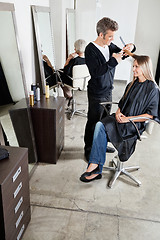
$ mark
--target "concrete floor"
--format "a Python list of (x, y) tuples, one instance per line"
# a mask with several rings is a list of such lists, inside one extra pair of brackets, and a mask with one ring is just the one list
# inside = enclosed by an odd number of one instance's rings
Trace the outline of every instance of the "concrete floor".
[[(65, 119), (65, 144), (64, 149), (56, 165), (42, 164), (38, 165), (30, 181), (30, 192), (32, 211), (31, 220), (22, 240), (118, 240), (160, 240), (160, 157), (159, 152), (160, 126), (154, 125), (152, 135), (137, 144), (136, 151), (125, 165), (140, 165), (140, 170), (132, 173), (143, 183), (139, 188), (136, 184), (126, 177), (122, 176), (118, 179), (113, 188), (109, 189), (107, 185), (111, 176), (110, 172), (104, 172), (102, 179), (89, 183), (82, 183), (79, 179), (80, 175), (85, 171), (87, 165), (84, 160), (83, 149), (84, 145), (83, 141), (86, 118), (79, 116), (75, 116), (72, 120)], [(125, 85), (117, 83), (113, 95), (113, 100), (118, 100), (122, 94)], [(79, 92), (77, 97), (82, 103), (81, 108), (86, 107), (86, 93)], [(107, 154), (106, 166), (110, 161), (115, 154)]]

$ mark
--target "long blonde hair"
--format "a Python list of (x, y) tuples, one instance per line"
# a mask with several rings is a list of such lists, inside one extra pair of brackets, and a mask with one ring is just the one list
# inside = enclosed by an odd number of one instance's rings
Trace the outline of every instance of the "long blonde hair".
[[(146, 78), (144, 79), (150, 80), (156, 83), (154, 79), (152, 67), (152, 62), (149, 56), (139, 55), (133, 55), (132, 57), (133, 57), (135, 62), (136, 60), (138, 64), (141, 68), (143, 73), (143, 76)], [(129, 93), (128, 92), (132, 86), (134, 82), (137, 78), (135, 77), (133, 77), (133, 79), (129, 87), (126, 92), (124, 97), (127, 97), (125, 96)]]

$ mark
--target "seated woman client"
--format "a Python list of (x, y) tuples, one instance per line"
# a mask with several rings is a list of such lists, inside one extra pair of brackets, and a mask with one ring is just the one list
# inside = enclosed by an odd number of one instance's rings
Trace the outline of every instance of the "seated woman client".
[[(151, 119), (158, 116), (159, 93), (159, 89), (154, 80), (152, 72), (151, 59), (147, 56), (140, 56), (134, 55), (133, 72), (133, 81), (128, 84), (125, 90), (124, 94), (119, 103), (116, 113), (106, 117), (97, 123), (95, 128), (93, 141), (88, 167), (85, 173), (81, 174), (80, 180), (84, 182), (89, 182), (98, 179), (102, 178), (102, 171), (104, 163), (105, 163), (106, 155), (107, 142), (111, 142), (117, 150), (119, 157), (121, 161), (126, 161), (131, 155), (134, 152), (136, 143), (138, 136), (136, 130), (134, 126), (129, 120), (129, 118), (136, 116), (146, 117)], [(134, 120), (135, 123), (140, 132), (141, 135), (145, 129), (145, 119), (140, 120)]]
[[(86, 64), (85, 63), (84, 53), (86, 45), (86, 44), (85, 40), (81, 39), (78, 39), (74, 44), (75, 52), (69, 55), (69, 57), (67, 59), (63, 69), (60, 70), (60, 75), (62, 83), (68, 85), (72, 87), (72, 80), (68, 77), (72, 77), (72, 72), (73, 66), (78, 65)], [(72, 98), (72, 94), (70, 88), (66, 86), (62, 86), (63, 92), (64, 92), (64, 96), (68, 99)]]

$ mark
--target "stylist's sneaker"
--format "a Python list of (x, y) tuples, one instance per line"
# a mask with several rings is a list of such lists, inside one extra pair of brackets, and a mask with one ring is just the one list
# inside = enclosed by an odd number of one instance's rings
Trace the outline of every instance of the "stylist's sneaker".
[(115, 149), (111, 147), (107, 146), (106, 152), (110, 153), (114, 153), (115, 151)]

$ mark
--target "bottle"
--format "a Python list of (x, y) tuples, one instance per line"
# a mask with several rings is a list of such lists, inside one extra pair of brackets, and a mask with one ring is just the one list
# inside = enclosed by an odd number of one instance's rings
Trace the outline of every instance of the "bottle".
[(40, 101), (40, 90), (39, 83), (37, 83), (36, 92), (36, 100), (39, 101)]
[(35, 92), (34, 93), (34, 104), (36, 101), (36, 85), (37, 84), (33, 83), (31, 85), (31, 91)]
[(53, 90), (53, 97), (56, 98), (57, 98), (57, 94), (56, 90)]
[(31, 108), (33, 105), (34, 107), (34, 91), (30, 91), (29, 96), (29, 100)]
[(47, 100), (49, 97), (49, 84), (46, 82), (45, 92), (46, 98)]

